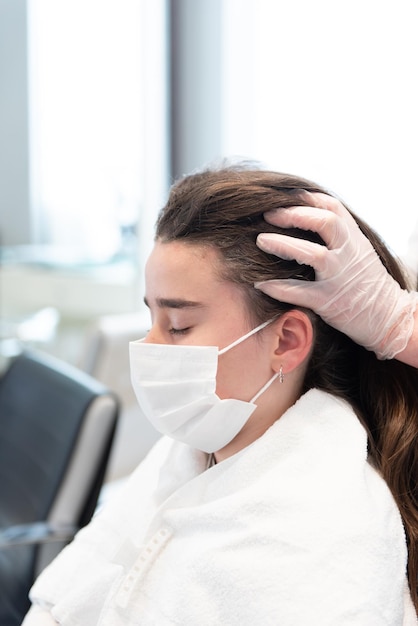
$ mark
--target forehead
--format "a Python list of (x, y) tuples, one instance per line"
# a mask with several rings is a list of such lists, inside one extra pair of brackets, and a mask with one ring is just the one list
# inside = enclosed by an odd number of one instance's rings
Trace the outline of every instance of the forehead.
[(182, 241), (161, 242), (157, 241), (148, 259), (145, 270), (146, 297), (149, 303), (158, 298), (180, 298), (209, 301), (213, 299), (230, 298), (239, 298), (242, 304), (243, 295), (241, 289), (233, 283), (222, 278), (223, 259), (217, 249), (212, 246), (186, 243)]
[(146, 274), (157, 272), (164, 273), (168, 270), (175, 272), (188, 271), (188, 273), (211, 273), (220, 270), (222, 262), (219, 252), (213, 246), (186, 243), (178, 240), (166, 242), (157, 240), (146, 264)]

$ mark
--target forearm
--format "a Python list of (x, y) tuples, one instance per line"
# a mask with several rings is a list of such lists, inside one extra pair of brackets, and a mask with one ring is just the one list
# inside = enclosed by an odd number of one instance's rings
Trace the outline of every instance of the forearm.
[(414, 315), (414, 328), (411, 336), (405, 349), (396, 355), (396, 359), (402, 362), (414, 367), (418, 367), (418, 306)]

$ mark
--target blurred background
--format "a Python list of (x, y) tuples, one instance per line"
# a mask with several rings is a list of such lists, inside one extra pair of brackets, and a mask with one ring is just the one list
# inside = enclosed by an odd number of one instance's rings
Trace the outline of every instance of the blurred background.
[(138, 410), (129, 382), (128, 342), (145, 334), (149, 324), (147, 312), (143, 310), (143, 266), (152, 246), (154, 223), (174, 178), (225, 156), (259, 160), (268, 167), (310, 178), (335, 192), (375, 228), (415, 275), (418, 266), (417, 201), (418, 91), (415, 84), (418, 52), (416, 1), (354, 0), (47, 0), (0, 0), (0, 356), (3, 363), (26, 345), (42, 349), (80, 367), (113, 388), (123, 400), (123, 412), (109, 470), (109, 480), (125, 476), (137, 463), (157, 437)]

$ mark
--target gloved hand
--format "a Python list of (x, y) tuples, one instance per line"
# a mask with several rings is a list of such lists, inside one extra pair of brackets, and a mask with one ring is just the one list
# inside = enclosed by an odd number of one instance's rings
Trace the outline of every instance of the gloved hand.
[(405, 348), (413, 330), (414, 321), (413, 316), (418, 300), (418, 294), (404, 290), (387, 272), (370, 242), (362, 233), (351, 215), (339, 201), (325, 194), (305, 192), (311, 207), (297, 206), (270, 212), (265, 215), (266, 221), (284, 228), (294, 227), (318, 233), (325, 242), (325, 246), (281, 234), (263, 233), (258, 236), (257, 245), (266, 252), (285, 259), (312, 266), (315, 270), (316, 278), (314, 282), (301, 281), (293, 279), (273, 280), (257, 283), (256, 287), (275, 299), (314, 310), (325, 322), (346, 334), (359, 344), (375, 352), (379, 359), (390, 359)]

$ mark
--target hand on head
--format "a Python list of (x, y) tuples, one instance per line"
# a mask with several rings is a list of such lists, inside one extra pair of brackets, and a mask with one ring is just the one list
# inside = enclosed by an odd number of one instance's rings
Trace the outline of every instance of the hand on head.
[(265, 218), (269, 223), (285, 228), (297, 228), (316, 232), (323, 240), (326, 246), (289, 236), (272, 233), (261, 233), (257, 239), (257, 245), (266, 252), (287, 259), (295, 259), (298, 263), (313, 266), (317, 280), (309, 282), (292, 279), (284, 280), (273, 280), (257, 283), (256, 287), (275, 299), (312, 309), (329, 324), (348, 335), (356, 342), (373, 351), (382, 359), (392, 358), (406, 347), (414, 325), (413, 315), (417, 301), (417, 295), (404, 290), (387, 272), (375, 250), (350, 213), (337, 199), (322, 193), (304, 193), (310, 206), (295, 206), (266, 213)]

